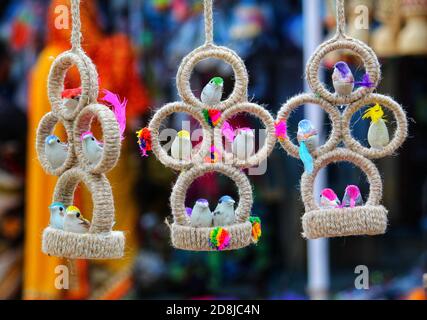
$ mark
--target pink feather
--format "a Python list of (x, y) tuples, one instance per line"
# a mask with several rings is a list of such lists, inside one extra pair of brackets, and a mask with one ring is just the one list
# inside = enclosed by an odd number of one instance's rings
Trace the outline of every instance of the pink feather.
[(119, 95), (113, 93), (105, 89), (104, 88), (103, 92), (105, 95), (102, 100), (111, 106), (115, 115), (117, 121), (118, 121), (120, 132), (122, 142), (124, 139), (124, 135), (126, 127), (126, 108), (128, 101), (125, 97), (121, 102)]
[(281, 120), (275, 123), (275, 131), (276, 135), (279, 140), (285, 140), (287, 137), (287, 125), (285, 121), (283, 120)]
[(235, 137), (235, 133), (233, 128), (230, 124), (229, 122), (225, 121), (222, 127), (222, 133), (225, 138), (230, 142), (232, 143), (233, 142)]

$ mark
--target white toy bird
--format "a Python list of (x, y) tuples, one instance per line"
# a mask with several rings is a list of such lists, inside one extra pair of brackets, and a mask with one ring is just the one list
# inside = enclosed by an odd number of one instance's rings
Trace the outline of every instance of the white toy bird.
[(254, 154), (255, 148), (255, 137), (252, 129), (248, 128), (240, 128), (236, 130), (236, 136), (233, 141), (232, 148), (233, 155), (239, 160), (246, 160)]
[(201, 99), (202, 103), (207, 105), (210, 106), (214, 106), (220, 103), (222, 98), (223, 92), (224, 80), (220, 77), (213, 77), (209, 82), (204, 88), (202, 91), (201, 95)]
[(234, 224), (235, 220), (235, 208), (234, 210), (235, 201), (229, 196), (224, 196), (222, 197), (221, 197), (215, 210), (213, 214), (213, 222), (214, 226), (225, 226)]
[(69, 206), (66, 210), (66, 212), (64, 222), (64, 230), (68, 232), (79, 233), (87, 233), (89, 230), (90, 226), (90, 222), (83, 217), (80, 211), (77, 207), (73, 206)]
[(190, 138), (190, 134), (187, 130), (183, 130), (179, 132), (178, 133), (173, 142), (171, 148), (171, 154), (174, 159), (187, 161), (191, 160), (192, 148), (192, 143)]
[(50, 225), (51, 227), (56, 229), (63, 230), (64, 228), (65, 210), (66, 212), (65, 207), (63, 203), (59, 202), (54, 202), (49, 206), (50, 214)]
[(101, 160), (103, 152), (103, 144), (97, 140), (94, 136), (92, 132), (88, 131), (89, 132), (84, 132), (81, 136), (83, 154), (89, 161), (92, 165), (96, 165)]
[(368, 109), (363, 116), (362, 119), (371, 118), (371, 124), (369, 128), (368, 135), (368, 141), (371, 147), (377, 149), (381, 149), (388, 145), (390, 141), (389, 133), (386, 125), (384, 117), (384, 113), (381, 106), (377, 103), (375, 106)]
[(45, 151), (46, 157), (53, 169), (57, 169), (63, 165), (67, 157), (68, 151), (68, 145), (64, 143), (62, 143), (58, 137), (54, 135), (51, 135), (46, 138), (45, 143)]
[(340, 61), (335, 64), (334, 69), (333, 76), (332, 74), (333, 85), (337, 94), (343, 96), (347, 96), (351, 94), (354, 88), (355, 82), (354, 77), (348, 65), (344, 61)]
[(196, 227), (211, 227), (213, 218), (211, 210), (210, 210), (208, 201), (205, 199), (198, 199), (192, 210), (191, 216), (190, 218), (191, 226)]
[(320, 197), (320, 208), (323, 209), (330, 209), (339, 208), (341, 203), (336, 194), (332, 189), (328, 188), (322, 190)]

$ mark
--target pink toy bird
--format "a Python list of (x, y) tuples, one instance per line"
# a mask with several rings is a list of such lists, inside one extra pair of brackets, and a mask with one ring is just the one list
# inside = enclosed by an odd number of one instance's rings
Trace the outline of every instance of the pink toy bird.
[(349, 207), (353, 208), (357, 206), (361, 206), (363, 205), (363, 201), (359, 187), (355, 185), (350, 185), (346, 187), (344, 196), (342, 202), (342, 207)]
[(323, 209), (332, 209), (340, 207), (340, 201), (337, 196), (335, 192), (331, 189), (327, 188), (322, 190), (320, 197), (320, 208)]
[(122, 142), (124, 139), (124, 134), (126, 127), (126, 108), (128, 101), (125, 97), (121, 102), (119, 95), (113, 93), (105, 89), (104, 88), (103, 92), (105, 95), (102, 100), (102, 101), (107, 103), (112, 109), (119, 124), (120, 134)]

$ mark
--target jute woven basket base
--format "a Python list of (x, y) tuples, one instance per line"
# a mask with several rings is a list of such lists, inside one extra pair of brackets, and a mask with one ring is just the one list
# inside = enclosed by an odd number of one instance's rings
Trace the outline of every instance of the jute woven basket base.
[[(215, 229), (214, 227), (208, 228), (196, 228), (189, 226), (184, 226), (174, 223), (170, 226), (171, 232), (171, 237), (173, 246), (179, 249), (197, 251), (218, 251), (210, 246), (209, 241), (210, 232)], [(252, 224), (248, 221), (246, 222), (224, 227), (231, 235), (230, 245), (223, 250), (233, 250), (242, 248), (252, 244)]]
[(115, 259), (122, 258), (124, 254), (125, 238), (123, 232), (113, 231), (106, 234), (89, 234), (91, 233), (82, 234), (72, 233), (48, 227), (43, 231), (42, 244), (42, 252), (48, 255), (73, 259)]
[(316, 210), (305, 213), (302, 218), (303, 232), (303, 237), (309, 239), (313, 239), (333, 237), (368, 235), (377, 235), (385, 233), (387, 226), (387, 211), (385, 207), (381, 206), (368, 206), (370, 205), (352, 208), (344, 208), (324, 210)]

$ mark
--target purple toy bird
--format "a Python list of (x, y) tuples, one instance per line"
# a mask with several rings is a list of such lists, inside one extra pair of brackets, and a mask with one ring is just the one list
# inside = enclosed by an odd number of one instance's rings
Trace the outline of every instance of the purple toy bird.
[(335, 64), (334, 69), (333, 76), (332, 74), (333, 85), (337, 94), (342, 96), (346, 96), (351, 94), (354, 88), (354, 81), (355, 83), (354, 77), (346, 62), (340, 61)]

